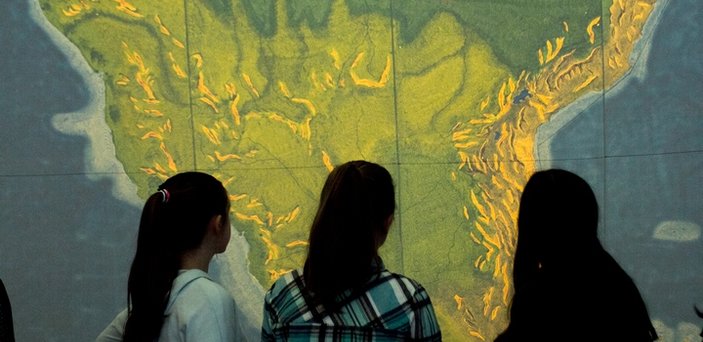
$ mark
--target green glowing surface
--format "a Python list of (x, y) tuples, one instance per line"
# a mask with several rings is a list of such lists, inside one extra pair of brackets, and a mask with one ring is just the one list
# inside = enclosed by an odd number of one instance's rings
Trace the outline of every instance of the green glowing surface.
[(396, 180), (399, 207), (391, 236), (382, 251), (389, 269), (417, 278), (431, 293), (446, 340), (491, 339), (504, 328), (511, 291), (510, 274), (515, 238), (515, 218), (521, 186), (535, 167), (533, 154), (536, 129), (554, 113), (585, 93), (609, 86), (629, 69), (627, 58), (651, 9), (650, 1), (620, 1), (615, 5), (594, 1), (411, 1), (347, 2), (223, 0), (197, 1), (41, 0), (45, 15), (81, 50), (91, 66), (103, 75), (106, 86), (106, 120), (111, 128), (118, 157), (142, 197), (153, 191), (162, 180), (177, 172), (195, 169), (211, 172), (225, 183), (232, 197), (232, 223), (250, 243), (250, 271), (265, 288), (283, 271), (302, 266), (308, 229), (325, 176), (333, 165), (352, 159), (365, 159), (385, 164)]

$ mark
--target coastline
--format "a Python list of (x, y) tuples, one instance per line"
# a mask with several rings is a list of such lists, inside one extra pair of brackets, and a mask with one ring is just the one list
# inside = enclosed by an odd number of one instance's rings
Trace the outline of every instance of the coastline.
[[(67, 113), (56, 113), (52, 118), (52, 126), (62, 134), (83, 136), (87, 138), (87, 146), (84, 152), (84, 160), (86, 168), (86, 177), (92, 180), (107, 178), (113, 180), (112, 195), (117, 199), (139, 208), (143, 205), (143, 200), (137, 196), (137, 187), (129, 178), (122, 164), (117, 158), (111, 131), (104, 117), (106, 99), (104, 79), (102, 75), (92, 70), (78, 48), (50, 23), (43, 13), (38, 0), (29, 0), (29, 13), (32, 20), (46, 33), (57, 48), (66, 56), (70, 66), (80, 74), (85, 82), (90, 101), (80, 110)], [(233, 234), (226, 253), (213, 259), (211, 266), (211, 275), (236, 297), (238, 309), (244, 314), (239, 318), (242, 329), (253, 341), (259, 338), (262, 313), (264, 289), (249, 271), (249, 261), (247, 257), (250, 247), (243, 233)]]
[[(237, 304), (237, 309), (244, 314), (237, 319), (243, 332), (251, 342), (260, 339), (261, 324), (263, 317), (263, 307), (265, 290), (255, 277), (249, 271), (249, 261), (247, 257), (250, 247), (243, 233), (232, 233), (231, 239), (226, 251), (222, 254), (216, 255), (211, 262), (210, 272), (215, 279), (233, 295)], [(237, 232), (236, 228), (232, 227), (233, 232)]]
[(88, 146), (85, 151), (86, 177), (92, 180), (97, 180), (103, 178), (109, 178), (114, 181), (112, 191), (114, 197), (137, 207), (141, 207), (143, 201), (137, 195), (137, 187), (127, 176), (123, 166), (117, 159), (111, 132), (102, 115), (105, 109), (105, 87), (103, 77), (92, 70), (78, 48), (72, 43), (50, 23), (43, 13), (38, 0), (29, 0), (29, 16), (49, 37), (54, 44), (66, 57), (71, 67), (81, 75), (86, 84), (89, 95), (89, 103), (77, 111), (68, 113), (56, 113), (52, 118), (52, 125), (57, 131), (69, 135), (78, 135), (86, 137)]
[(671, 0), (658, 0), (642, 30), (642, 36), (636, 41), (632, 52), (628, 58), (631, 67), (627, 70), (623, 76), (612, 84), (609, 89), (605, 89), (601, 92), (592, 92), (585, 95), (553, 114), (550, 120), (539, 128), (535, 136), (535, 146), (534, 155), (538, 169), (546, 169), (552, 166), (551, 142), (559, 131), (603, 96), (607, 98), (617, 95), (623, 89), (634, 79), (642, 80), (646, 77), (647, 69), (647, 62), (650, 54), (652, 37), (662, 17), (663, 12)]

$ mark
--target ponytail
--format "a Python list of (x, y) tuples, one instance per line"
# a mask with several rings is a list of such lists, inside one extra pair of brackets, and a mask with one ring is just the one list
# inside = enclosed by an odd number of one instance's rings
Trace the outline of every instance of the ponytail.
[(216, 215), (228, 215), (229, 203), (226, 191), (220, 182), (210, 175), (196, 172), (188, 172), (173, 176), (161, 185), (158, 190), (147, 199), (142, 212), (137, 241), (137, 250), (130, 271), (128, 283), (128, 293), (129, 313), (125, 328), (123, 340), (127, 342), (136, 341), (153, 341), (159, 336), (164, 319), (164, 312), (168, 303), (173, 280), (177, 277), (180, 268), (181, 258), (184, 253), (199, 246), (202, 241), (211, 218)]

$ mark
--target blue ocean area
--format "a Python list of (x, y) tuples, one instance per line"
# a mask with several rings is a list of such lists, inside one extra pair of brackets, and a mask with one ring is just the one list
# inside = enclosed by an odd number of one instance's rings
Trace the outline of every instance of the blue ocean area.
[(126, 280), (139, 214), (138, 209), (112, 196), (113, 183), (108, 178), (93, 180), (87, 177), (86, 156), (87, 142), (86, 137), (59, 133), (51, 124), (54, 114), (77, 111), (89, 102), (89, 94), (83, 79), (69, 64), (66, 57), (29, 16), (27, 1), (0, 1), (0, 35), (3, 75), (0, 84), (0, 190), (0, 218), (0, 275), (11, 299), (16, 341), (92, 341), (114, 315), (114, 310), (126, 304)]
[[(701, 290), (703, 247), (700, 230), (703, 225), (703, 212), (700, 199), (703, 192), (703, 87), (703, 37), (703, 2), (696, 0), (672, 0), (665, 6), (648, 46), (636, 62), (635, 70), (611, 90), (589, 99), (590, 105), (575, 115), (546, 142), (552, 156), (539, 156), (550, 159), (548, 165), (576, 171), (586, 177), (595, 189), (600, 203), (601, 224), (599, 234), (606, 247), (635, 281), (646, 300), (651, 317), (662, 321), (672, 329), (682, 322), (700, 323), (693, 310), (693, 305), (703, 306), (703, 294)], [(697, 239), (678, 239), (674, 236), (664, 239), (654, 237), (656, 228), (665, 222), (685, 222), (687, 227), (697, 227)]]

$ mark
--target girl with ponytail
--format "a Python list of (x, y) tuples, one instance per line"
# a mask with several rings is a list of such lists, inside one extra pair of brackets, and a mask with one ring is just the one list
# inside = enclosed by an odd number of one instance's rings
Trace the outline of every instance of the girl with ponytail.
[(392, 178), (386, 169), (377, 164), (364, 161), (351, 161), (337, 167), (330, 173), (323, 188), (318, 209), (310, 230), (307, 259), (302, 270), (295, 270), (280, 277), (265, 295), (262, 341), (407, 341), (411, 340), (440, 341), (441, 335), (430, 299), (424, 288), (414, 280), (386, 270), (377, 251), (385, 241), (394, 216), (395, 202)]
[(185, 172), (169, 178), (146, 200), (140, 221), (136, 253), (132, 264), (128, 281), (128, 308), (119, 314), (97, 339), (97, 341), (149, 341), (239, 341), (242, 337), (236, 323), (236, 304), (227, 291), (209, 278), (207, 273), (209, 263), (214, 255), (225, 251), (231, 235), (228, 194), (220, 182), (208, 174), (197, 172)]

